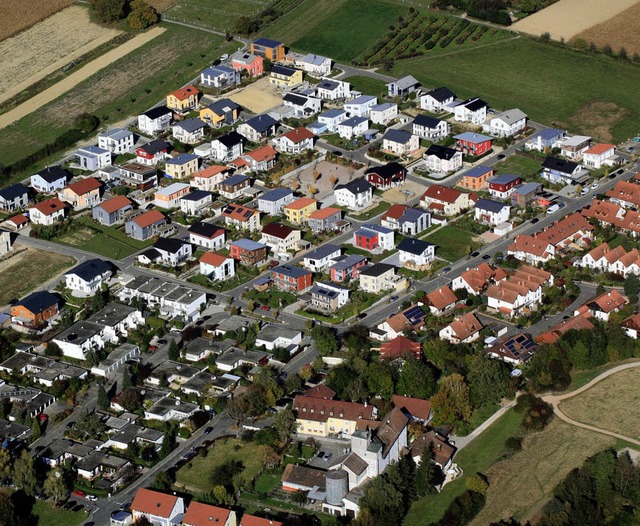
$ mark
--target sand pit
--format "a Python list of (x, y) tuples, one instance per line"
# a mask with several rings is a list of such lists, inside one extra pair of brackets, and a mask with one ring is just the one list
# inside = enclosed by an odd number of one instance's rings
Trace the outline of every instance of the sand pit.
[(278, 106), (282, 105), (282, 96), (278, 94), (277, 89), (269, 83), (268, 77), (265, 77), (237, 92), (229, 95), (229, 98), (238, 104), (254, 113), (261, 113)]
[(428, 185), (417, 183), (413, 181), (406, 180), (404, 185), (388, 190), (383, 193), (382, 198), (386, 201), (393, 204), (403, 204), (422, 195), (427, 189)]
[[(322, 199), (333, 194), (334, 185), (347, 183), (355, 177), (356, 170), (349, 167), (324, 161), (321, 161), (296, 174), (298, 175), (289, 178), (292, 181), (296, 181), (300, 186), (300, 192), (307, 193), (309, 186), (314, 186), (318, 189), (318, 193), (314, 197), (318, 199)], [(313, 172), (317, 173), (318, 178), (316, 180)]]
[(638, 0), (559, 0), (558, 2), (512, 25), (509, 29), (539, 36), (547, 31), (553, 39), (558, 40), (562, 38), (568, 40), (593, 26), (609, 19), (628, 8), (638, 3)]

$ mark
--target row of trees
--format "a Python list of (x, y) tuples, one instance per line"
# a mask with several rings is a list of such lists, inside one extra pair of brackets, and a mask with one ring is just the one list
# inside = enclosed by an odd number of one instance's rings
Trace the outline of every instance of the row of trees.
[(457, 9), (464, 10), (471, 16), (477, 18), (491, 21), (503, 25), (507, 26), (511, 24), (511, 18), (507, 11), (508, 5), (504, 0), (434, 0), (431, 5), (436, 8), (443, 9), (452, 6)]
[(158, 22), (159, 16), (156, 10), (143, 0), (91, 0), (91, 4), (92, 10), (97, 21), (110, 24), (125, 19), (130, 28), (134, 30), (142, 30)]

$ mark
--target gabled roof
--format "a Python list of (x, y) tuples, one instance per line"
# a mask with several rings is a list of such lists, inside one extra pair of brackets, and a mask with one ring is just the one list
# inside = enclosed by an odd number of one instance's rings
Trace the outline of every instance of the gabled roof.
[(138, 512), (165, 518), (169, 518), (175, 506), (178, 501), (179, 497), (154, 491), (144, 488), (139, 488), (131, 505), (131, 510)]
[(588, 303), (589, 310), (610, 313), (626, 305), (629, 301), (628, 299), (615, 289), (611, 289), (611, 290), (600, 295), (595, 298)]
[(286, 77), (290, 77), (294, 75), (299, 70), (293, 67), (286, 66), (280, 65), (276, 65), (272, 67), (271, 72), (273, 74), (281, 75)]
[(215, 176), (219, 174), (219, 173), (228, 172), (229, 168), (225, 166), (217, 165), (212, 165), (192, 174), (192, 178), (198, 177), (201, 178), (210, 178)]
[(249, 152), (245, 152), (244, 157), (249, 157), (256, 162), (268, 161), (274, 159), (278, 154), (277, 150), (268, 145), (264, 145), (254, 150)]
[(429, 304), (438, 310), (443, 310), (450, 306), (458, 301), (457, 297), (451, 288), (447, 286), (443, 286), (426, 295)]
[(261, 37), (254, 41), (253, 40), (253, 44), (264, 47), (275, 48), (283, 45), (283, 43), (275, 40), (270, 39), (263, 37)]
[(566, 174), (570, 175), (574, 173), (579, 166), (577, 163), (568, 160), (553, 158), (555, 157), (548, 157), (543, 161), (542, 166), (543, 168), (560, 172)]
[(413, 134), (404, 130), (394, 129), (388, 129), (383, 136), (383, 140), (387, 140), (393, 142), (401, 144), (405, 144), (410, 141), (413, 136)]
[(269, 115), (264, 114), (262, 115), (258, 115), (250, 119), (245, 122), (246, 125), (252, 128), (259, 133), (263, 133), (273, 127), (277, 126), (278, 122)]
[(77, 195), (84, 195), (95, 190), (102, 188), (102, 183), (98, 180), (92, 177), (88, 177), (88, 178), (80, 180), (74, 183), (69, 184), (66, 188), (70, 190)]
[(61, 210), (65, 209), (66, 206), (67, 205), (57, 198), (52, 198), (39, 202), (31, 208), (39, 210), (38, 211), (42, 214), (46, 216), (50, 215)]
[(381, 358), (389, 359), (393, 360), (404, 357), (409, 354), (410, 354), (417, 358), (421, 357), (422, 351), (422, 347), (420, 343), (412, 340), (402, 335), (400, 335), (389, 341), (382, 343), (380, 347), (380, 354)]
[(299, 395), (295, 397), (292, 408), (297, 414), (298, 419), (308, 420), (320, 422), (325, 422), (330, 418), (338, 418), (353, 421), (357, 421), (362, 419), (371, 420), (374, 413), (374, 408), (371, 404), (367, 405), (350, 402), (334, 400), (326, 400)]
[(455, 98), (455, 94), (448, 89), (444, 87), (440, 87), (435, 89), (428, 92), (425, 96), (429, 96), (442, 103), (443, 102), (450, 99)]
[(171, 238), (161, 237), (154, 243), (153, 248), (167, 252), (173, 254), (177, 253), (184, 246), (189, 244), (188, 242), (175, 238)]
[(435, 156), (442, 160), (448, 160), (452, 159), (455, 155), (459, 153), (458, 151), (452, 148), (447, 147), (435, 144), (431, 144), (424, 154), (426, 156)]
[(247, 176), (242, 174), (237, 174), (227, 178), (222, 181), (221, 185), (230, 186), (236, 186), (244, 183), (251, 178)]
[(179, 166), (178, 165), (185, 164), (194, 160), (200, 159), (197, 155), (184, 153), (182, 153), (168, 160), (167, 159), (166, 164)]
[(220, 227), (210, 223), (204, 222), (197, 222), (189, 227), (188, 231), (196, 235), (210, 239), (224, 235), (225, 233), (224, 229)]
[(337, 185), (334, 189), (334, 192), (342, 189), (346, 190), (352, 194), (357, 195), (361, 193), (369, 192), (373, 187), (367, 180), (363, 178), (359, 178), (344, 184)]
[(251, 515), (245, 513), (240, 521), (239, 526), (284, 526), (284, 523), (277, 521), (269, 519), (262, 518)]
[(248, 221), (252, 217), (256, 214), (260, 214), (256, 209), (233, 204), (229, 204), (223, 211), (224, 216), (237, 221), (244, 222)]
[(494, 213), (498, 213), (506, 207), (508, 208), (510, 206), (503, 203), (496, 201), (488, 199), (478, 199), (475, 205), (475, 208), (488, 211)]
[(216, 138), (211, 142), (219, 142), (228, 148), (230, 148), (236, 145), (244, 142), (245, 138), (236, 131), (231, 131), (227, 133)]
[(311, 251), (304, 256), (304, 259), (310, 259), (317, 260), (322, 259), (331, 255), (337, 252), (341, 252), (341, 247), (328, 243), (330, 244), (324, 244)]
[(173, 126), (175, 127), (181, 128), (189, 133), (192, 133), (207, 126), (199, 117), (195, 117), (177, 123)]
[(275, 267), (271, 270), (272, 274), (284, 275), (295, 279), (312, 274), (311, 272), (301, 268), (291, 265), (286, 264)]
[(283, 101), (292, 103), (298, 106), (303, 106), (307, 103), (309, 98), (305, 96), (290, 92), (283, 95)]
[(428, 248), (435, 246), (434, 244), (425, 241), (420, 239), (414, 238), (405, 238), (396, 246), (399, 251), (407, 252), (411, 254), (419, 256), (422, 255), (430, 249)]
[(509, 125), (513, 124), (523, 119), (527, 119), (528, 115), (516, 108), (514, 108), (498, 114), (494, 116), (492, 120), (501, 120)]
[(283, 137), (285, 137), (293, 143), (296, 144), (309, 139), (313, 139), (315, 137), (313, 133), (303, 127), (298, 127), (284, 134)]
[(391, 401), (394, 406), (400, 409), (403, 409), (413, 417), (423, 420), (428, 420), (431, 412), (431, 404), (429, 400), (427, 400), (398, 395), (393, 395)]
[(338, 208), (331, 207), (327, 207), (315, 211), (310, 214), (308, 218), (309, 219), (322, 220), (337, 214), (340, 215), (342, 214), (342, 210)]
[(293, 195), (293, 191), (288, 188), (277, 188), (270, 191), (259, 197), (258, 201), (272, 202), (276, 202), (280, 200), (289, 196)]
[(327, 400), (331, 400), (335, 398), (336, 394), (337, 393), (324, 384), (319, 384), (310, 388), (305, 391), (305, 396), (311, 398), (315, 398)]
[(66, 275), (75, 275), (88, 282), (108, 272), (113, 272), (114, 266), (109, 262), (98, 259), (91, 259), (81, 263), (69, 271), (64, 274)]
[(37, 291), (27, 296), (17, 303), (16, 306), (22, 306), (31, 312), (35, 314), (41, 313), (53, 305), (59, 304), (60, 300), (58, 296), (47, 291)]
[(429, 187), (422, 196), (424, 197), (441, 201), (448, 203), (454, 203), (464, 192), (440, 185), (434, 184)]
[(143, 113), (148, 119), (154, 120), (168, 114), (172, 114), (172, 110), (168, 109), (165, 105), (159, 105)]
[(164, 215), (157, 210), (150, 210), (136, 217), (132, 221), (135, 223), (141, 228), (145, 228), (161, 221), (165, 221), (166, 219)]
[(280, 239), (286, 239), (293, 232), (297, 230), (289, 226), (285, 225), (275, 222), (265, 225), (262, 229), (262, 233), (271, 236), (276, 237)]
[(494, 184), (503, 185), (510, 184), (522, 178), (518, 175), (512, 174), (502, 174), (495, 176), (488, 180), (489, 185)]
[(207, 504), (192, 501), (189, 505), (182, 521), (182, 524), (190, 526), (224, 526), (229, 518), (231, 513), (236, 513), (231, 510)]
[(170, 94), (179, 100), (184, 100), (188, 99), (191, 95), (199, 95), (200, 91), (193, 86), (189, 86), (176, 90)]
[(418, 114), (414, 119), (413, 124), (431, 129), (435, 128), (443, 121), (440, 119), (422, 114)]
[(394, 84), (400, 89), (406, 89), (410, 87), (415, 86), (420, 84), (420, 82), (410, 75), (407, 75), (389, 84)]
[(0, 197), (8, 201), (13, 200), (28, 193), (28, 189), (20, 183), (17, 183), (1, 189), (0, 190)]
[(309, 206), (313, 204), (317, 204), (317, 200), (312, 198), (302, 197), (284, 206), (285, 209), (296, 210), (304, 208)]
[(68, 175), (67, 172), (58, 166), (52, 166), (39, 171), (36, 175), (40, 176), (44, 180), (48, 183), (53, 183), (62, 179), (66, 179)]
[(477, 111), (483, 108), (484, 107), (488, 107), (488, 104), (482, 100), (478, 98), (474, 98), (476, 99), (470, 99), (464, 102), (463, 103), (462, 105), (466, 107), (468, 110), (473, 111)]
[(479, 321), (473, 313), (467, 313), (453, 321), (449, 326), (452, 330), (459, 340), (463, 340), (480, 331), (483, 327), (482, 323)]
[(207, 264), (215, 267), (219, 267), (225, 263), (230, 257), (225, 256), (212, 252), (207, 252), (200, 258), (199, 262)]
[(168, 142), (159, 139), (155, 139), (146, 144), (139, 147), (139, 149), (149, 154), (154, 155), (162, 151), (168, 151), (171, 146)]

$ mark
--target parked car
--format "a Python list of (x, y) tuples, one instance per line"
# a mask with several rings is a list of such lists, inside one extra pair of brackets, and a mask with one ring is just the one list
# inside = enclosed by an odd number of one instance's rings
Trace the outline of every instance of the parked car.
[(363, 318), (367, 317), (367, 313), (365, 312), (361, 312), (363, 313), (358, 314), (357, 318), (359, 319), (363, 319)]
[(265, 305), (261, 305), (260, 308), (260, 310), (266, 311), (270, 311), (272, 309), (269, 306)]
[(331, 459), (332, 455), (332, 453), (328, 452), (327, 454), (326, 452), (322, 458), (323, 461), (327, 462)]
[(451, 271), (451, 267), (446, 267), (442, 269), (442, 273), (444, 274), (445, 273), (449, 273), (447, 272)]
[(593, 184), (592, 182), (591, 189), (597, 189), (599, 187), (599, 183), (598, 182), (594, 182)]
[(505, 158), (507, 156), (503, 154), (500, 154), (497, 156), (497, 160), (501, 160)]
[(394, 295), (389, 298), (389, 302), (393, 302), (399, 299), (399, 296), (398, 295)]
[(478, 256), (479, 254), (479, 252), (477, 251), (475, 251), (471, 253), (470, 256), (471, 257), (473, 258)]
[(79, 490), (73, 490), (71, 493), (72, 495), (80, 497), (84, 497), (85, 495), (85, 493), (83, 491)]
[(213, 430), (213, 427), (210, 426), (205, 429), (204, 434), (206, 435), (210, 434)]
[(535, 217), (531, 220), (531, 224), (537, 224), (535, 223), (539, 222), (539, 218)]
[(490, 254), (486, 254), (482, 256), (483, 261), (484, 260), (487, 260), (491, 258), (491, 255)]
[(88, 500), (92, 502), (95, 502), (99, 499), (94, 495), (86, 495), (87, 500)]
[(324, 451), (320, 451), (317, 455), (317, 458), (323, 459), (325, 454), (325, 452)]
[(225, 53), (226, 54), (223, 54), (220, 58), (221, 61), (224, 61), (228, 59), (229, 57), (229, 55)]

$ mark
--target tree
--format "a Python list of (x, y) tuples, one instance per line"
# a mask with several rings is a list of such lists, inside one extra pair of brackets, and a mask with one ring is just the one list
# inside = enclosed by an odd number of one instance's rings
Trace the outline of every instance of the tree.
[(366, 369), (364, 377), (366, 382), (367, 388), (370, 393), (374, 393), (386, 400), (390, 400), (394, 392), (394, 384), (393, 371), (387, 362), (380, 362), (374, 361)]
[(137, 389), (132, 388), (128, 388), (121, 393), (119, 397), (119, 403), (125, 410), (130, 411), (134, 411), (140, 409), (142, 405), (142, 397), (140, 393)]
[(286, 409), (279, 412), (276, 416), (273, 424), (283, 442), (288, 441), (297, 428), (296, 417), (290, 409)]
[(511, 379), (509, 369), (501, 360), (497, 360), (491, 359), (484, 355), (469, 355), (467, 359), (469, 370), (466, 378), (469, 383), (470, 397), (473, 407), (480, 407), (497, 402), (508, 394)]
[(441, 379), (439, 383), (439, 391), (432, 397), (431, 402), (434, 414), (432, 425), (451, 424), (455, 424), (469, 419), (471, 415), (471, 408), (469, 396), (469, 388), (465, 381), (464, 377), (458, 373), (454, 373)]
[(63, 501), (67, 498), (69, 491), (62, 472), (56, 469), (51, 469), (48, 474), (43, 486), (44, 493), (52, 500), (56, 503)]
[(0, 448), (0, 479), (5, 477), (10, 476), (12, 469), (12, 459), (10, 454), (6, 448)]
[(48, 357), (58, 357), (62, 355), (62, 352), (60, 348), (55, 342), (51, 341), (47, 343), (47, 345), (45, 349), (45, 355)]
[(128, 25), (134, 30), (142, 30), (158, 22), (159, 18), (157, 11), (143, 0), (132, 0), (130, 6), (131, 12), (127, 18)]
[(99, 408), (104, 410), (108, 409), (109, 405), (110, 405), (109, 398), (105, 389), (101, 383), (98, 388), (97, 399), (97, 403)]
[(368, 328), (363, 325), (357, 324), (352, 326), (344, 333), (343, 340), (344, 345), (352, 352), (368, 352), (371, 344), (368, 334)]
[(212, 499), (216, 505), (223, 506), (230, 506), (234, 505), (234, 501), (233, 497), (227, 490), (224, 486), (220, 485), (215, 485), (212, 490)]
[(172, 485), (173, 481), (170, 475), (166, 471), (160, 470), (157, 474), (151, 486), (155, 489), (162, 491), (166, 491), (170, 490)]
[(86, 354), (85, 358), (85, 362), (86, 366), (90, 369), (95, 366), (98, 365), (99, 361), (94, 351), (88, 351)]
[(10, 497), (3, 493), (0, 496), (0, 526), (16, 526), (16, 516), (15, 507)]
[(419, 497), (435, 493), (435, 489), (434, 484), (436, 480), (438, 468), (433, 460), (434, 454), (430, 443), (424, 445), (424, 447), (420, 457), (420, 461), (416, 469), (415, 476), (415, 491)]
[(480, 493), (485, 493), (489, 485), (485, 478), (481, 474), (477, 473), (474, 475), (470, 475), (466, 480), (466, 488), (471, 491), (474, 491)]
[(129, 370), (129, 369), (126, 365), (123, 369), (122, 378), (122, 390), (125, 390), (131, 387), (132, 383), (131, 380), (131, 376)]
[(14, 463), (12, 479), (17, 488), (21, 489), (29, 496), (35, 496), (38, 490), (39, 485), (34, 464), (34, 460), (30, 453), (26, 450), (23, 450), (19, 458)]
[(423, 399), (428, 399), (434, 394), (437, 388), (437, 382), (435, 373), (433, 368), (421, 361), (411, 358), (404, 363), (400, 372), (395, 392), (400, 395)]
[(180, 349), (175, 339), (172, 338), (169, 347), (168, 352), (168, 356), (170, 360), (177, 361), (180, 357)]
[(112, 23), (124, 18), (126, 15), (126, 10), (127, 4), (126, 0), (92, 0), (92, 7), (98, 21), (104, 23)]
[(311, 331), (311, 336), (315, 343), (318, 350), (322, 356), (327, 356), (339, 351), (339, 343), (335, 331), (331, 328), (321, 325), (316, 325)]
[(627, 296), (635, 296), (637, 297), (640, 291), (640, 278), (631, 272), (624, 282), (624, 291)]
[(37, 418), (34, 418), (32, 423), (31, 430), (32, 431), (31, 438), (33, 442), (41, 437), (41, 429)]

